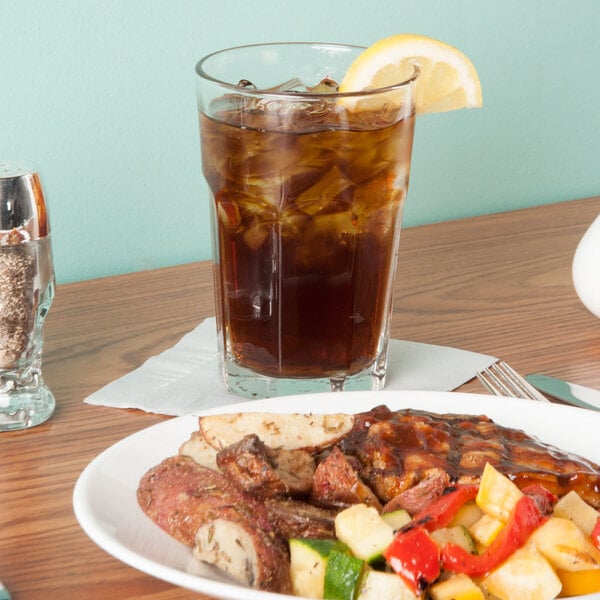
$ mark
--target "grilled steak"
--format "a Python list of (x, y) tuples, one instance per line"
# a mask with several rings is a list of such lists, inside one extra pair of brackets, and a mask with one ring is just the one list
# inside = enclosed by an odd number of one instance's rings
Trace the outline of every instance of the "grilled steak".
[(477, 483), (487, 461), (511, 479), (521, 488), (538, 482), (560, 497), (573, 489), (594, 508), (600, 508), (600, 467), (590, 461), (567, 453), (533, 438), (522, 431), (498, 425), (486, 416), (439, 414), (416, 410), (391, 411), (384, 405), (357, 415), (353, 429), (338, 445), (344, 454), (355, 457), (360, 464), (359, 475), (374, 491), (382, 502), (387, 502), (419, 483), (435, 470), (444, 471), (451, 482)]

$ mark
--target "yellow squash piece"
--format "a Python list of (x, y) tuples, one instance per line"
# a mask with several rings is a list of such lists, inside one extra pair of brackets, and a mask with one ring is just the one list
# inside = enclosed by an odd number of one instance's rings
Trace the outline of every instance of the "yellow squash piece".
[(471, 578), (464, 574), (458, 574), (452, 576), (445, 580), (430, 586), (429, 594), (433, 600), (485, 600), (485, 597), (481, 589)]
[(515, 552), (511, 557), (494, 570), (482, 580), (481, 585), (487, 592), (500, 600), (553, 600), (560, 592), (563, 585), (548, 561), (533, 545), (528, 544)]
[(486, 463), (482, 476), (478, 492), (476, 498), (477, 505), (487, 514), (504, 522), (506, 522), (515, 505), (523, 495), (517, 486), (504, 475), (499, 472), (490, 464)]
[(573, 571), (557, 570), (557, 574), (562, 584), (562, 589), (560, 597), (568, 597), (596, 593), (600, 592), (600, 568), (594, 569), (580, 571)]
[(504, 527), (505, 523), (498, 519), (487, 514), (483, 514), (483, 516), (467, 530), (475, 542), (481, 546), (486, 547), (490, 545)]
[(600, 517), (600, 513), (582, 499), (576, 491), (570, 491), (558, 501), (554, 507), (553, 514), (557, 517), (565, 518), (573, 521), (585, 534), (590, 535), (597, 522)]
[(600, 568), (600, 551), (593, 544), (590, 537), (583, 532), (570, 520), (556, 517), (552, 517), (533, 533), (530, 540), (555, 568), (571, 571), (579, 571)]

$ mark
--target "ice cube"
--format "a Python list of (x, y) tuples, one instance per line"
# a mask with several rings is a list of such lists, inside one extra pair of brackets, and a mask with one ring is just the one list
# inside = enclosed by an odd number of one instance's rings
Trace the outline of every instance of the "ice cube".
[(355, 187), (353, 198), (354, 202), (353, 205), (356, 211), (366, 214), (380, 207), (394, 202), (395, 194), (395, 174), (390, 171), (385, 171)]
[(277, 210), (269, 201), (265, 199), (262, 193), (255, 193), (238, 187), (231, 182), (216, 194), (215, 200), (217, 207), (217, 213), (224, 226), (231, 230), (253, 226), (255, 223), (268, 224), (274, 223), (277, 219), (278, 214)]
[(263, 244), (269, 235), (270, 233), (270, 228), (266, 225), (258, 221), (257, 221), (246, 230), (243, 235), (243, 239), (249, 248), (254, 251), (258, 250)]
[(352, 147), (348, 148), (341, 146), (335, 151), (339, 162), (340, 168), (347, 177), (355, 183), (360, 183), (379, 174), (390, 166), (389, 161), (382, 160), (379, 156), (376, 147), (367, 145), (359, 151)]
[(355, 191), (357, 223), (361, 231), (368, 231), (382, 242), (393, 233), (397, 220), (400, 216), (406, 193), (405, 188), (397, 188), (389, 185), (389, 182), (375, 181), (368, 185), (362, 186)]
[(238, 87), (246, 89), (252, 89), (256, 90), (257, 88), (255, 84), (254, 84), (250, 81), (246, 79), (242, 79), (238, 82), (237, 87)]
[(336, 93), (339, 91), (339, 87), (338, 83), (334, 80), (327, 77), (322, 79), (318, 84), (308, 89), (312, 93), (325, 94)]
[(320, 215), (313, 217), (310, 227), (310, 234), (314, 239), (319, 238), (337, 245), (342, 237), (348, 234), (352, 234), (356, 233), (356, 224), (353, 213), (349, 211), (340, 212)]
[[(354, 244), (357, 229), (353, 214), (349, 211), (337, 212), (339, 213), (321, 214), (313, 217), (304, 229), (303, 242), (296, 250), (295, 259), (298, 265), (308, 270), (327, 268), (329, 264), (332, 266), (338, 262), (337, 258), (347, 253), (348, 247)], [(347, 265), (341, 260), (341, 269), (346, 269)]]
[(293, 237), (300, 238), (303, 234), (304, 230), (310, 222), (310, 217), (299, 211), (294, 207), (292, 207), (287, 209), (282, 213), (280, 221), (281, 233), (282, 237), (288, 239)]
[(296, 206), (301, 210), (307, 214), (312, 215), (323, 212), (329, 212), (335, 209), (335, 205), (341, 201), (340, 196), (345, 194), (347, 199), (350, 200), (350, 195), (354, 184), (340, 170), (336, 165), (314, 184), (302, 192), (296, 199)]

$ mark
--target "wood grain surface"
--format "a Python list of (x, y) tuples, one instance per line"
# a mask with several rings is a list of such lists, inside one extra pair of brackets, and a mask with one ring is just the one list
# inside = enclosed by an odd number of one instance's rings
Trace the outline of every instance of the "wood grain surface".
[[(170, 346), (204, 318), (213, 314), (213, 292), (210, 263), (199, 263), (60, 286), (45, 327), (44, 376), (58, 403), (51, 421), (28, 431), (0, 433), (0, 578), (16, 600), (54, 598), (183, 600), (203, 597), (137, 571), (112, 558), (88, 539), (76, 522), (71, 503), (74, 484), (81, 471), (99, 452), (131, 433), (166, 419), (162, 416), (83, 404), (84, 397)], [(600, 388), (600, 322), (580, 304), (571, 282), (571, 261), (578, 241), (600, 211), (600, 197), (407, 229), (402, 234), (392, 330), (393, 337), (462, 348), (501, 357), (522, 373), (543, 372)], [(474, 380), (460, 389), (482, 393), (483, 388)]]

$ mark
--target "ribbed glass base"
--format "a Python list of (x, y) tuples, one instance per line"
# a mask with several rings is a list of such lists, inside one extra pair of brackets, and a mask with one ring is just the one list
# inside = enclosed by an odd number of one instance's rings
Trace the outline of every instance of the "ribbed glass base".
[(232, 361), (225, 361), (223, 368), (225, 381), (228, 389), (241, 395), (253, 399), (324, 392), (359, 391), (377, 391), (383, 389), (385, 382), (385, 368), (375, 363), (357, 374), (348, 376), (317, 378), (275, 378), (259, 374), (243, 367)]
[(8, 392), (0, 393), (0, 431), (7, 431), (25, 429), (38, 425), (44, 422), (52, 415), (55, 408), (55, 399), (48, 387), (43, 383), (36, 388), (14, 389)]

